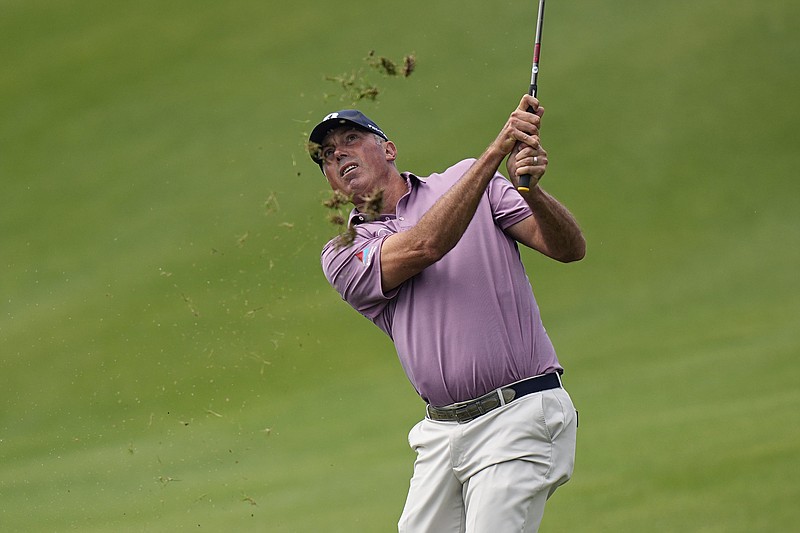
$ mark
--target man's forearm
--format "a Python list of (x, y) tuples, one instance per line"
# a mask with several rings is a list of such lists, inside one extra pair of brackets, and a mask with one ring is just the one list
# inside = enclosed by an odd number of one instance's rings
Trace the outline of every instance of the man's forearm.
[(564, 262), (580, 260), (585, 256), (586, 244), (580, 228), (575, 218), (565, 206), (537, 185), (528, 192), (521, 194), (533, 211), (533, 217), (536, 221), (536, 232), (539, 233), (535, 237), (538, 242), (537, 249), (544, 248), (549, 256)]

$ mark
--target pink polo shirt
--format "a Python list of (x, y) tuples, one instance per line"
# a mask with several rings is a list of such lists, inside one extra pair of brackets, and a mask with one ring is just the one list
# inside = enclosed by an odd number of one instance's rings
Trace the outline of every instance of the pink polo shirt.
[(411, 228), (444, 193), (468, 170), (475, 160), (469, 158), (440, 173), (421, 179), (407, 172), (403, 174), (409, 185), (409, 192), (399, 200), (395, 215), (385, 215), (374, 221), (364, 222), (355, 210), (351, 215), (351, 224), (356, 224), (356, 238), (351, 246), (338, 248), (332, 239), (322, 250), (322, 268), (329, 282), (350, 305), (373, 322), (393, 339), (400, 362), (413, 386), (425, 401), (435, 406), (442, 406), (478, 397), (491, 390), (534, 375), (563, 370), (541, 320), (539, 310), (515, 242), (503, 230), (531, 215), (530, 208), (509, 182), (499, 173), (492, 179), (469, 226), (457, 245), (442, 259), (388, 293), (382, 292), (380, 267), (382, 245), (387, 236)]

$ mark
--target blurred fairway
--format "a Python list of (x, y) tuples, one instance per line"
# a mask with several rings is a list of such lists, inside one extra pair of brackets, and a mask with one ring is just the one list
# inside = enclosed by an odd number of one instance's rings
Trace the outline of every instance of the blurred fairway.
[[(419, 67), (409, 79), (381, 79), (378, 102), (361, 105), (400, 146), (399, 166), (424, 175), (483, 150), (527, 88), (536, 5), (530, 2), (272, 3), (241, 0), (114, 3), (84, 0), (51, 2), (4, 0), (0, 6), (0, 531), (176, 531), (392, 532), (403, 504), (413, 458), (404, 438), (424, 408), (407, 383), (388, 339), (340, 300), (320, 274), (319, 249), (334, 231), (322, 206), (327, 184), (302, 149), (311, 122), (342, 106), (335, 85), (323, 78), (360, 68), (369, 50), (396, 59), (414, 51)], [(576, 477), (550, 502), (542, 532), (793, 531), (800, 522), (798, 464), (800, 453), (800, 181), (795, 129), (799, 121), (800, 5), (795, 2), (690, 1), (656, 2), (616, 1), (548, 2), (539, 93), (547, 112), (542, 135), (552, 161), (543, 185), (567, 204), (583, 225), (590, 249), (584, 262), (564, 267), (527, 251), (523, 256), (581, 417)]]

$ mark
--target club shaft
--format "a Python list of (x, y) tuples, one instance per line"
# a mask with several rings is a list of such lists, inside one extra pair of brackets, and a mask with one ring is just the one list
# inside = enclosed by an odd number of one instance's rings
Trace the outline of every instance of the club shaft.
[[(536, 97), (538, 92), (538, 82), (539, 62), (541, 47), (542, 33), (544, 17), (545, 0), (539, 0), (533, 59), (531, 73), (531, 78), (529, 94)], [(518, 190), (523, 191), (530, 191), (530, 186), (531, 176), (528, 174), (520, 176)], [(534, 113), (535, 110), (529, 106), (528, 112)]]

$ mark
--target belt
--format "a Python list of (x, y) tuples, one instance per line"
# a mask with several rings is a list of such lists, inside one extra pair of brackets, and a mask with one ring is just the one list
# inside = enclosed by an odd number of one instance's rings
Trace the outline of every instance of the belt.
[(427, 404), (427, 417), (432, 420), (465, 423), (470, 421), (497, 408), (529, 394), (562, 387), (561, 380), (558, 373), (548, 373), (523, 380), (494, 390), (476, 399), (457, 403), (443, 407), (435, 407)]

